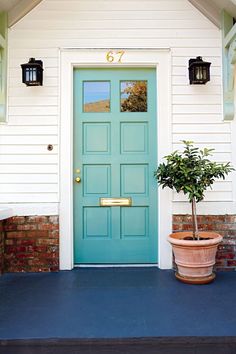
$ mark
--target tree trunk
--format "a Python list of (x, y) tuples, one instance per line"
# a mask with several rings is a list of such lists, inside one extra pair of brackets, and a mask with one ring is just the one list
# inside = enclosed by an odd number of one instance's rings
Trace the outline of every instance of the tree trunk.
[(193, 238), (199, 240), (199, 236), (198, 227), (196, 211), (196, 200), (197, 199), (193, 198), (192, 203), (192, 215), (193, 231)]

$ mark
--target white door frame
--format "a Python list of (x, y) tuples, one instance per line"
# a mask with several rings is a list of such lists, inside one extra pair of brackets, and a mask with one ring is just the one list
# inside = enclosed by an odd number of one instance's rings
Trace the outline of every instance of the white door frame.
[[(171, 53), (169, 49), (124, 49), (121, 64), (116, 57), (112, 63), (107, 62), (106, 55), (110, 49), (61, 49), (60, 54), (60, 159), (60, 202), (59, 211), (60, 233), (60, 270), (70, 270), (74, 267), (73, 250), (74, 243), (73, 240), (73, 68), (78, 67), (108, 67), (112, 68), (121, 67), (155, 67), (157, 75), (157, 143), (158, 147), (157, 151), (158, 161), (164, 156), (170, 153), (172, 146), (171, 131)], [(172, 255), (171, 248), (166, 240), (167, 236), (172, 230), (172, 196), (171, 192), (157, 188), (158, 200), (158, 266), (162, 269), (170, 269), (172, 266)], [(113, 53), (117, 52), (114, 48)]]

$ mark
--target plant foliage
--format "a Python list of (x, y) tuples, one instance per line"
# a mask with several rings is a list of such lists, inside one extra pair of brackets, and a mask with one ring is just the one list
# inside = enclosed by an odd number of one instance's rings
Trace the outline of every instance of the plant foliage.
[(177, 193), (182, 192), (186, 195), (188, 199), (192, 204), (193, 230), (193, 237), (198, 236), (197, 222), (196, 217), (196, 203), (202, 201), (204, 198), (204, 194), (208, 187), (211, 187), (215, 180), (219, 178), (225, 179), (225, 176), (234, 169), (229, 162), (224, 164), (210, 161), (208, 157), (212, 154), (213, 149), (209, 149), (205, 148), (201, 150), (193, 145), (193, 142), (183, 140), (184, 148), (182, 153), (175, 151), (171, 154), (165, 157), (167, 162), (161, 163), (154, 173), (154, 175), (158, 183), (163, 188), (168, 187), (176, 191)]
[(225, 179), (225, 176), (234, 169), (229, 162), (224, 164), (213, 162), (208, 159), (214, 149), (209, 149), (205, 148), (202, 150), (193, 146), (193, 142), (189, 141), (182, 141), (185, 146), (184, 151), (181, 153), (174, 151), (171, 155), (165, 156), (167, 163), (161, 163), (155, 172), (154, 175), (158, 182), (163, 188), (168, 187), (177, 191), (177, 193), (182, 192), (187, 195), (189, 202), (192, 202), (194, 197), (198, 203), (204, 199), (204, 193), (208, 187), (212, 185), (216, 179), (221, 178)]

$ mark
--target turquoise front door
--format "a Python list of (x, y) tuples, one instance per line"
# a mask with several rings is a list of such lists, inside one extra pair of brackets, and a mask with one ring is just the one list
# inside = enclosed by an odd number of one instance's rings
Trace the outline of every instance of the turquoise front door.
[[(128, 264), (157, 263), (157, 188), (153, 175), (156, 166), (157, 156), (157, 149), (156, 138), (157, 134), (156, 117), (156, 71), (152, 68), (127, 68), (122, 69), (91, 68), (89, 69), (74, 69), (74, 256), (75, 264)], [(132, 205), (122, 207), (121, 203)]]

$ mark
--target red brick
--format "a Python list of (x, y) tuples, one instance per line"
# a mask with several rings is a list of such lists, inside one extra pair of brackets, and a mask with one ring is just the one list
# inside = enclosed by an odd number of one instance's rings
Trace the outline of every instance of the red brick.
[(6, 220), (6, 224), (18, 224), (16, 225), (20, 224), (24, 224), (25, 222), (25, 217), (23, 216), (15, 216), (13, 217), (12, 217)]
[(236, 215), (225, 215), (225, 221), (229, 223), (232, 223), (236, 224)]
[(52, 246), (48, 246), (47, 248), (48, 252), (54, 253), (55, 252), (59, 252), (59, 247), (57, 244), (56, 246), (54, 245)]
[(39, 224), (38, 227), (39, 230), (57, 230), (59, 229), (59, 225), (57, 224), (51, 224), (47, 223), (49, 224)]
[(57, 266), (50, 267), (50, 271), (52, 272), (56, 272), (59, 271), (59, 265)]
[(26, 235), (24, 231), (15, 231), (11, 232), (7, 232), (7, 236), (6, 234), (7, 239), (10, 238), (25, 238), (25, 234)]
[(190, 230), (191, 231), (193, 227), (192, 224), (183, 224), (182, 226), (182, 230), (185, 231), (189, 231)]
[(181, 215), (173, 215), (173, 223), (182, 223), (183, 219), (183, 216)]
[(7, 224), (4, 226), (4, 230), (5, 232), (12, 231), (16, 231), (17, 230), (17, 226), (19, 225), (15, 224)]
[(207, 222), (216, 223), (221, 223), (225, 222), (225, 215), (206, 215), (206, 220)]
[(235, 253), (225, 252), (219, 252), (218, 250), (217, 256), (217, 260), (228, 259), (234, 259), (235, 257)]
[(234, 260), (229, 260), (227, 263), (228, 266), (231, 267), (235, 267), (236, 265), (236, 259)]
[(15, 240), (13, 239), (6, 239), (5, 241), (5, 245), (11, 245), (15, 244)]
[(50, 259), (52, 260), (48, 260), (48, 265), (53, 266), (58, 266), (59, 264), (59, 260), (57, 259), (58, 260), (54, 259)]
[(37, 230), (37, 225), (35, 224), (22, 224), (24, 225), (20, 224), (22, 225), (17, 225), (17, 230), (26, 230), (24, 231), (31, 230)]
[(34, 231), (27, 231), (26, 234), (27, 237), (32, 238), (38, 239), (39, 238), (45, 238), (43, 237), (47, 238), (48, 236), (48, 231), (44, 230), (36, 230)]
[(28, 248), (30, 252), (35, 252), (39, 253), (43, 252), (47, 252), (48, 249), (47, 246), (29, 246)]
[(17, 239), (16, 242), (17, 245), (31, 246), (36, 244), (34, 243), (37, 241), (30, 239)]
[(173, 231), (178, 231), (182, 230), (182, 225), (180, 224), (173, 224)]
[(197, 221), (200, 225), (201, 222), (201, 224), (205, 224), (205, 216), (201, 215), (198, 215), (197, 217)]
[(59, 230), (55, 230), (51, 231), (48, 231), (48, 234), (49, 238), (59, 238)]
[(37, 245), (58, 245), (59, 241), (56, 239), (38, 239), (37, 241)]
[(48, 217), (46, 216), (28, 216), (26, 219), (28, 223), (34, 223), (38, 224), (43, 223), (47, 223), (48, 219)]
[(40, 255), (40, 259), (49, 259), (47, 260), (52, 259), (59, 258), (59, 253), (57, 252), (53, 253), (47, 252), (49, 253), (41, 253)]
[(45, 265), (45, 261), (37, 258), (35, 256), (34, 258), (29, 260), (28, 263), (30, 266), (43, 266)]
[(49, 216), (49, 222), (53, 224), (58, 224), (59, 222), (59, 217), (57, 216)]

